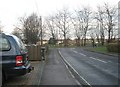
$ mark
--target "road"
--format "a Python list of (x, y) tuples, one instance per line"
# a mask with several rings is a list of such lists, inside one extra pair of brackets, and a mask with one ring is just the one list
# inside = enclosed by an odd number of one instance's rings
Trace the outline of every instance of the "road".
[(82, 48), (61, 48), (60, 47), (59, 52), (66, 61), (73, 67), (86, 82), (91, 85), (118, 85), (119, 81), (118, 80), (118, 71), (119, 73), (118, 69), (119, 65), (118, 61), (118, 57), (115, 57), (106, 55), (93, 52), (83, 50)]
[(45, 66), (43, 71), (41, 83), (39, 84), (44, 85), (72, 85), (69, 87), (78, 87), (80, 86), (75, 86), (73, 85), (78, 85), (75, 79), (76, 78), (73, 78), (71, 74), (67, 68), (66, 67), (64, 63), (64, 62), (60, 56), (57, 51), (57, 49), (50, 49), (50, 52), (48, 58), (47, 58)]
[[(118, 57), (115, 57), (97, 53), (83, 50), (82, 48), (58, 48), (60, 49), (52, 48), (54, 49), (50, 49), (50, 53), (46, 61), (45, 62), (41, 61), (33, 61), (31, 62), (35, 69), (30, 73), (26, 75), (14, 78), (8, 80), (3, 87), (7, 87), (11, 85), (16, 86), (22, 85), (24, 86), (29, 85), (33, 85), (37, 86), (42, 85), (69, 85), (73, 86), (75, 85), (77, 87), (82, 84), (82, 80), (83, 80), (89, 85), (93, 87), (105, 87), (102, 85), (106, 85), (109, 87), (118, 87), (120, 86), (115, 86), (113, 85), (118, 85), (118, 75), (120, 71), (117, 70), (119, 70), (118, 67), (120, 67), (118, 61)], [(64, 64), (66, 63), (61, 59), (64, 58), (69, 64), (79, 75), (77, 75), (71, 71), (73, 70), (71, 68)], [(80, 81), (78, 78), (79, 76), (81, 79)], [(79, 87), (83, 87), (81, 86), (80, 86)], [(58, 53), (59, 51), (59, 55)], [(44, 65), (44, 69), (43, 67)], [(87, 87), (89, 87), (88, 85)], [(99, 85), (101, 86), (98, 86)]]

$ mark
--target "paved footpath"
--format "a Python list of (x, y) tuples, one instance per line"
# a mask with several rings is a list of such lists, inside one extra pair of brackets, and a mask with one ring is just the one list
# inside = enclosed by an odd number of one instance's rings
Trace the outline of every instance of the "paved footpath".
[(32, 61), (31, 64), (34, 68), (33, 72), (32, 70), (31, 73), (26, 74), (26, 75), (13, 78), (8, 79), (4, 86), (2, 87), (20, 87), (18, 86), (23, 87), (23, 86), (26, 87), (28, 86), (28, 87), (32, 85), (36, 87), (36, 86), (40, 85), (41, 78), (43, 69), (44, 68), (43, 65), (44, 67), (44, 62), (42, 61)]
[(50, 49), (50, 53), (47, 60), (45, 61), (48, 63), (45, 64), (42, 76), (41, 83), (39, 84), (44, 85), (77, 85), (77, 84), (74, 78), (73, 78), (63, 62), (63, 61), (57, 51), (57, 49)]

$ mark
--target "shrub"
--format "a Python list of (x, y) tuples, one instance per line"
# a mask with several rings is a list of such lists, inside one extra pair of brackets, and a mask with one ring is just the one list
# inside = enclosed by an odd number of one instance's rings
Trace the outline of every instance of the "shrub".
[(108, 45), (107, 43), (107, 48), (108, 52), (111, 52), (120, 53), (120, 49), (119, 51), (120, 47), (118, 43), (109, 43)]

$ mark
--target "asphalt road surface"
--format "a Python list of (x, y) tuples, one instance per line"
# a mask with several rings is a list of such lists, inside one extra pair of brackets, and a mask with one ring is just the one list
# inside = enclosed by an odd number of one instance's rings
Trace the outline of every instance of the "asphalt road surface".
[[(46, 61), (46, 64), (45, 64), (42, 76), (41, 83), (39, 84), (44, 85), (73, 85), (72, 87), (74, 87), (74, 85), (77, 85), (78, 85), (75, 79), (76, 78), (73, 78), (71, 74), (67, 68), (66, 67), (62, 59), (59, 54), (58, 55), (57, 49), (50, 49), (50, 52), (48, 57)], [(78, 86), (75, 86), (76, 87)]]
[(118, 85), (119, 81), (118, 79), (119, 69), (118, 70), (119, 65), (118, 61), (118, 57), (115, 57), (106, 55), (93, 52), (83, 50), (82, 48), (59, 48), (59, 51), (60, 53), (69, 64), (78, 72), (80, 76), (86, 80), (90, 85)]
[(34, 70), (29, 73), (25, 75), (16, 77), (14, 78), (10, 78), (5, 82), (4, 86), (1, 87), (29, 87), (33, 86), (34, 87), (35, 86), (36, 87), (40, 85), (41, 78), (44, 64), (44, 62), (40, 61), (31, 61), (31, 65), (34, 67)]

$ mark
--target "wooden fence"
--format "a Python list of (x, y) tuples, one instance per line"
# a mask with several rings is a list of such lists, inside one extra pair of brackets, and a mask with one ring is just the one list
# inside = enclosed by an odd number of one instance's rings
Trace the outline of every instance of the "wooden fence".
[(33, 46), (35, 45), (30, 45), (32, 46), (26, 46), (26, 47), (28, 50), (28, 54), (29, 60), (34, 61), (38, 61), (42, 60), (41, 55), (41, 46), (39, 45)]

